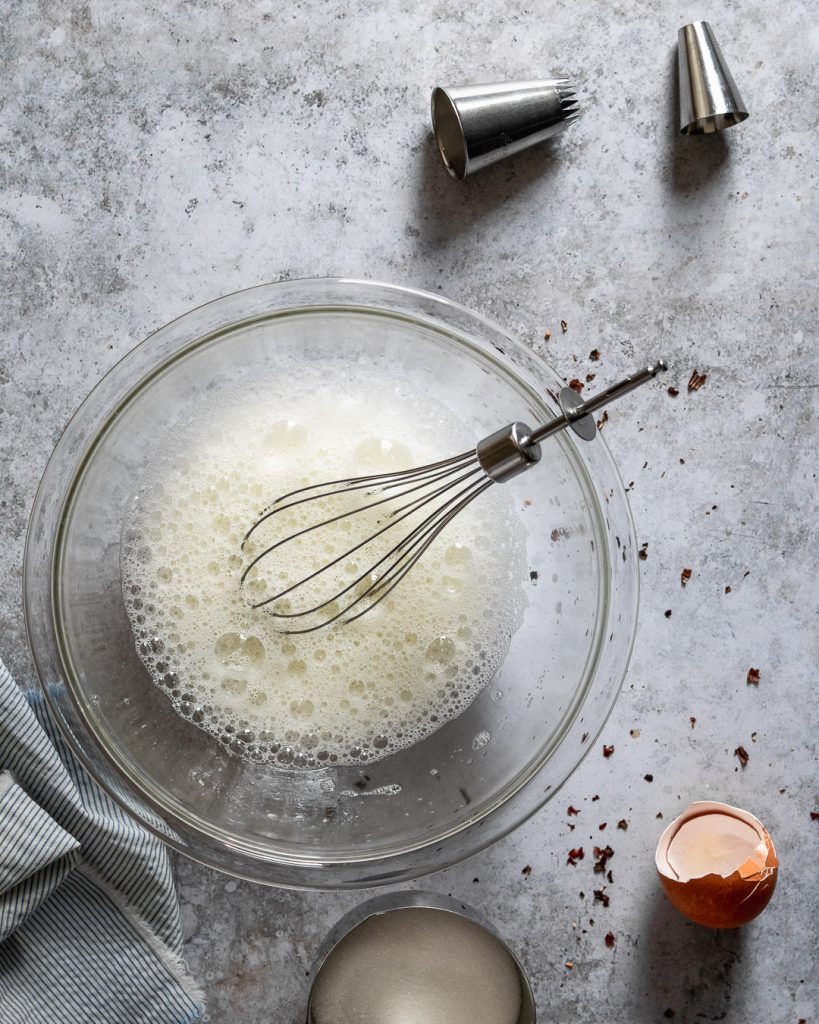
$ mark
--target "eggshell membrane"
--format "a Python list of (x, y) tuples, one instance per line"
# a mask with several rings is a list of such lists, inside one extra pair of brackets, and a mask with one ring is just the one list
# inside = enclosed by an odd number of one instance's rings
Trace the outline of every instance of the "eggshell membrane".
[[(655, 856), (655, 862), (661, 883), (672, 904), (685, 916), (696, 923), (713, 928), (733, 928), (745, 924), (760, 914), (768, 904), (775, 888), (778, 871), (778, 862), (773, 843), (767, 831), (758, 819), (747, 811), (718, 802), (698, 801), (688, 806), (682, 814), (669, 825), (660, 837)], [(684, 881), (675, 878), (668, 862), (668, 851), (673, 839), (687, 821), (708, 814), (721, 814), (736, 818), (748, 825), (756, 831), (765, 850), (764, 866), (752, 860), (747, 861), (729, 875), (710, 873)]]

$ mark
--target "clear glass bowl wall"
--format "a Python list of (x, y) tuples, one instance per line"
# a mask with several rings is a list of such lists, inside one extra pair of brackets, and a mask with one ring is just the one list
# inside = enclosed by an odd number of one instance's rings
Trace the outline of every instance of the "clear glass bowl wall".
[[(567, 431), (545, 443), (541, 464), (509, 483), (526, 543), (527, 566), (538, 574), (526, 587), (528, 606), (500, 670), (469, 708), (422, 742), (378, 761), (361, 768), (336, 766), (307, 771), (251, 763), (229, 754), (215, 739), (176, 714), (167, 696), (152, 683), (137, 655), (121, 595), (120, 540), (125, 509), (152, 457), (207, 390), (287, 372), (290, 363), (307, 361), (312, 372), (330, 380), (341, 357), (412, 380), (474, 427), (475, 440), (514, 419), (537, 423), (556, 415), (553, 395), (563, 383), (542, 361), (480, 316), (442, 298), (406, 288), (347, 280), (307, 280), (264, 286), (225, 297), (183, 316), (138, 346), (103, 379), (72, 419), (47, 466), (34, 506), (26, 547), (25, 604), (31, 648), (49, 705), (74, 750), (97, 780), (137, 818), (175, 848), (204, 864), (270, 884), (320, 888), (368, 886), (416, 877), (466, 857), (511, 830), (555, 794), (592, 744), (613, 706), (627, 667), (636, 626), (637, 574), (634, 534), (623, 486), (602, 437), (587, 445)], [(472, 743), (484, 731), (492, 737), (483, 747)]]

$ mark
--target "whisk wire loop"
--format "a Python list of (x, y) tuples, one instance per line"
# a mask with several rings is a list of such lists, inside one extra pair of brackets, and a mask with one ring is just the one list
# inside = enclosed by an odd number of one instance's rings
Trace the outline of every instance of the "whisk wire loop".
[[(266, 605), (287, 594), (296, 587), (320, 574), (354, 553), (425, 505), (469, 477), (482, 471), (477, 463), (472, 469), (428, 494), (423, 495), (409, 503), (394, 510), (390, 515), (393, 521), (334, 559), (312, 574), (290, 588), (253, 605), (254, 609)], [(267, 547), (251, 561), (243, 573), (239, 583), (244, 584), (254, 567), (279, 547), (313, 531), (360, 513), (368, 511), (395, 500), (396, 495), (390, 495), (377, 501), (348, 510), (297, 531)], [(276, 508), (267, 513), (264, 520), (259, 520), (253, 529), (276, 514), (308, 501), (313, 502), (322, 497), (335, 497), (361, 488), (355, 487), (346, 487), (337, 491), (328, 490), (324, 493)], [(400, 493), (400, 497), (423, 488), (431, 481), (427, 480)], [(243, 546), (254, 530), (250, 530), (244, 539)]]
[[(282, 631), (293, 634), (313, 632), (340, 619), (350, 623), (368, 612), (385, 599), (415, 565), (445, 526), (483, 491), (492, 485), (493, 481), (485, 479), (473, 482), (429, 515), (386, 554), (345, 587), (326, 600), (310, 608), (294, 612), (267, 611), (271, 616), (278, 619), (303, 619), (333, 605), (369, 577), (373, 580), (368, 587), (332, 615), (313, 625), (298, 629), (288, 626)], [(330, 566), (325, 566), (309, 576), (305, 577), (290, 589), (304, 586)], [(390, 559), (394, 559), (382, 575), (378, 575), (378, 568)], [(354, 614), (349, 614), (357, 605), (364, 605)], [(287, 590), (269, 600), (285, 596)]]
[[(375, 522), (378, 528), (297, 581), (273, 594), (251, 602), (252, 608), (263, 608), (277, 620), (306, 619), (322, 612), (326, 613), (318, 624), (296, 629), (287, 625), (284, 631), (295, 633), (309, 632), (338, 620), (351, 621), (381, 602), (414, 566), (438, 534), (458, 512), (493, 481), (486, 476), (473, 450), (424, 467), (358, 478), (347, 478), (290, 492), (272, 504), (246, 534), (243, 547), (259, 527), (277, 515), (305, 504), (326, 503), (362, 492), (364, 503), (343, 510), (295, 531), (267, 546), (252, 558), (242, 574), (241, 585), (246, 583), (254, 568), (278, 549), (312, 532), (363, 513), (378, 514), (378, 508), (384, 508), (384, 515)], [(377, 542), (397, 526), (424, 512), (431, 504), (434, 508), (393, 546), (344, 586), (335, 588), (331, 595), (295, 611), (281, 609), (275, 606), (298, 589), (303, 595), (323, 575)], [(348, 596), (341, 608), (337, 610), (337, 603)], [(360, 585), (368, 579), (370, 584), (362, 590)]]

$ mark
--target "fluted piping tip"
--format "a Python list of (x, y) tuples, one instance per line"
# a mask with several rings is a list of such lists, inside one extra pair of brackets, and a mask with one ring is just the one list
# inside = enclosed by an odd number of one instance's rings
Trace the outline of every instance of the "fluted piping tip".
[(451, 176), (460, 180), (480, 169), (559, 134), (579, 118), (579, 107), (573, 84), (565, 77), (552, 79), (459, 86), (436, 87), (432, 92), (431, 103), (432, 122), (436, 143), (444, 165)]

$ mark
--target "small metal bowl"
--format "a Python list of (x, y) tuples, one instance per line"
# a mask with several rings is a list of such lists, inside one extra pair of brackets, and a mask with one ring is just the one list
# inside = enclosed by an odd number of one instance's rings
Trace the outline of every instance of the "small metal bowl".
[[(516, 970), (520, 988), (520, 1009), (516, 1024), (536, 1024), (536, 1009), (533, 993), (524, 968), (514, 953), (490, 923), (471, 907), (453, 898), (422, 891), (391, 893), (376, 897), (356, 907), (341, 919), (333, 928), (322, 945), (311, 972), (313, 976), (308, 1001), (306, 1024), (321, 1024), (315, 1013), (315, 994), (322, 972), (333, 955), (348, 936), (358, 927), (374, 917), (409, 910), (427, 910), (438, 913), (442, 911), (467, 919), (490, 935), (509, 956)], [(361, 972), (362, 982), (367, 976), (363, 968)]]

